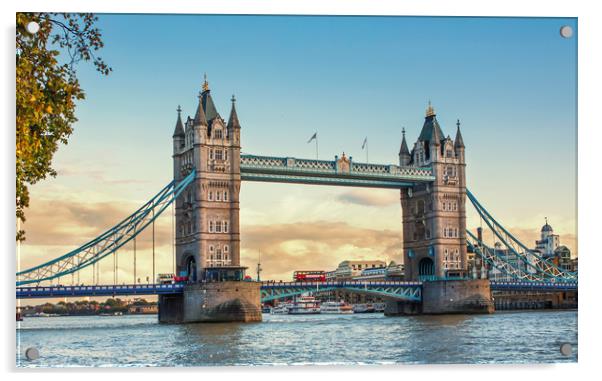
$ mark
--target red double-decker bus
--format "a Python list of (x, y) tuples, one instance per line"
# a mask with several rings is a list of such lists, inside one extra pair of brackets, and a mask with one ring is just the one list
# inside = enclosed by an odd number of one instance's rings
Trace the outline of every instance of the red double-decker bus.
[(322, 282), (326, 281), (326, 275), (325, 271), (295, 271), (293, 275), (293, 280), (300, 282), (306, 281), (307, 282)]

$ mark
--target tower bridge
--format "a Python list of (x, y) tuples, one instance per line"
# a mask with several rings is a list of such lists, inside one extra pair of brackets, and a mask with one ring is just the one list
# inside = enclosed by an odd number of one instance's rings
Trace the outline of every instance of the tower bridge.
[[(449, 312), (492, 313), (491, 288), (497, 286), (484, 279), (469, 279), (467, 271), (468, 249), (488, 265), (496, 268), (513, 280), (507, 287), (532, 287), (546, 285), (576, 286), (577, 275), (563, 270), (524, 245), (497, 221), (492, 216), (466, 187), (465, 146), (458, 119), (454, 140), (444, 134), (430, 103), (418, 138), (410, 150), (403, 130), (397, 164), (373, 164), (356, 162), (345, 154), (326, 160), (241, 154), (241, 126), (233, 96), (228, 121), (222, 118), (213, 101), (206, 79), (199, 94), (195, 115), (183, 120), (179, 106), (173, 137), (173, 181), (137, 211), (104, 233), (77, 249), (50, 261), (17, 273), (17, 297), (38, 297), (59, 292), (81, 295), (103, 293), (146, 293), (160, 295), (160, 321), (246, 321), (261, 320), (259, 300), (269, 300), (308, 291), (308, 285), (242, 282), (245, 269), (240, 263), (239, 193), (242, 181), (252, 181), (399, 189), (402, 212), (403, 250), (406, 281), (413, 284), (332, 284), (328, 286), (359, 292), (379, 293), (390, 300), (390, 313), (445, 313)], [(51, 281), (94, 265), (126, 244), (150, 224), (172, 203), (175, 207), (175, 262), (177, 274), (187, 276), (188, 284), (166, 287), (160, 285), (104, 286), (64, 289), (29, 286)], [(479, 236), (466, 230), (466, 207), (471, 203), (493, 234), (520, 261), (511, 261), (490, 248)]]

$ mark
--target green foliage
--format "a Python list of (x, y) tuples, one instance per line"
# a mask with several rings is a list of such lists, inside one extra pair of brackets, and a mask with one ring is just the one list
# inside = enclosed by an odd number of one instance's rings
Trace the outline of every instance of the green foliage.
[[(72, 124), (77, 121), (75, 114), (75, 102), (86, 98), (76, 76), (76, 64), (81, 61), (92, 61), (97, 71), (106, 76), (113, 70), (100, 58), (95, 56), (95, 52), (103, 47), (100, 30), (95, 26), (97, 17), (92, 14), (46, 13), (16, 13), (16, 207), (16, 216), (19, 221), (25, 222), (25, 210), (29, 205), (29, 186), (49, 176), (56, 176), (56, 171), (51, 167), (53, 157), (60, 143), (67, 144), (68, 138), (72, 132)], [(32, 36), (25, 28), (30, 21), (38, 22), (40, 29)], [(16, 235), (17, 240), (25, 240), (25, 232), (19, 228)]]

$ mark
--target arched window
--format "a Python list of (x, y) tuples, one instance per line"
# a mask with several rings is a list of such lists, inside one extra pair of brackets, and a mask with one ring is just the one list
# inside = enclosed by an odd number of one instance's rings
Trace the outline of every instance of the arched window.
[(214, 223), (213, 221), (209, 221), (209, 231), (211, 234), (214, 230)]
[(224, 201), (228, 201), (228, 191), (224, 191), (223, 199)]
[(224, 233), (228, 233), (228, 222), (226, 221), (224, 221)]
[(221, 201), (221, 194), (218, 190), (216, 193), (216, 201)]
[(212, 201), (213, 199), (213, 193), (214, 192), (210, 191), (208, 193), (208, 201)]
[(213, 151), (213, 149), (210, 149), (209, 152), (209, 159), (212, 160), (213, 160), (214, 156)]

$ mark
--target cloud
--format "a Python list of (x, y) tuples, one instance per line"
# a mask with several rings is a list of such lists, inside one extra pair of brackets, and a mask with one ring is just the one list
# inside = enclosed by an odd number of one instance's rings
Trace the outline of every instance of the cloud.
[(386, 206), (400, 204), (400, 196), (398, 192), (376, 189), (356, 189), (343, 193), (336, 198), (343, 203), (359, 204), (365, 206)]
[(65, 166), (57, 170), (57, 176), (74, 177), (80, 179), (83, 177), (87, 177), (95, 181), (101, 182), (107, 184), (121, 185), (142, 184), (147, 184), (150, 182), (146, 180), (138, 180), (129, 178), (125, 179), (117, 179), (107, 176), (107, 171), (100, 169), (93, 169), (87, 168), (83, 169), (79, 167), (71, 166), (69, 167)]
[[(249, 267), (249, 273), (254, 275), (260, 250), (264, 279), (289, 280), (294, 270), (334, 270), (341, 261), (351, 259), (373, 259), (402, 261), (402, 234), (401, 223), (382, 228), (365, 223), (336, 221), (345, 215), (321, 217), (328, 214), (320, 213), (320, 217), (314, 217), (313, 221), (268, 223), (248, 223), (241, 225), (241, 264)], [(133, 202), (87, 202), (41, 199), (33, 199), (26, 224), (27, 238), (21, 249), (21, 268), (27, 268), (64, 254), (99, 235), (126, 217), (140, 206)], [(157, 272), (172, 272), (171, 217), (169, 208), (155, 222), (155, 245), (157, 256)], [(145, 277), (152, 267), (152, 236), (150, 226), (137, 237), (138, 276)], [(119, 250), (120, 279), (133, 279), (132, 263), (134, 258), (131, 241)], [(532, 229), (507, 227), (514, 235), (530, 248), (535, 247), (535, 241), (540, 235), (539, 228)], [(353, 203), (385, 202), (387, 195), (369, 192), (348, 192), (340, 197), (356, 194)], [(561, 244), (570, 247), (573, 255), (577, 254), (577, 239), (575, 235), (559, 232)], [(112, 280), (112, 259), (105, 259), (102, 265), (103, 279)], [(485, 238), (489, 243), (492, 237), (485, 228)], [(398, 203), (396, 192), (389, 192), (395, 199)], [(469, 224), (471, 231), (475, 231), (476, 227)], [(337, 206), (332, 204), (324, 212)]]
[(242, 247), (241, 260), (253, 271), (257, 262), (259, 251), (261, 251), (261, 262), (264, 270), (263, 275), (265, 279), (288, 280), (294, 270), (334, 270), (341, 261), (349, 259), (385, 259), (401, 261), (402, 257), (402, 243), (401, 228), (399, 231), (362, 228), (350, 225), (344, 222), (315, 221), (315, 222), (267, 225), (250, 225), (241, 227), (241, 243)]
[[(132, 203), (92, 202), (88, 203), (74, 201), (52, 200), (38, 200), (32, 200), (27, 216), (27, 221), (22, 225), (26, 232), (25, 246), (80, 246), (111, 228), (135, 211), (140, 206)], [(155, 221), (155, 242), (171, 242), (171, 226), (170, 207)], [(143, 250), (152, 246), (151, 226), (139, 235), (137, 239), (138, 247)]]

